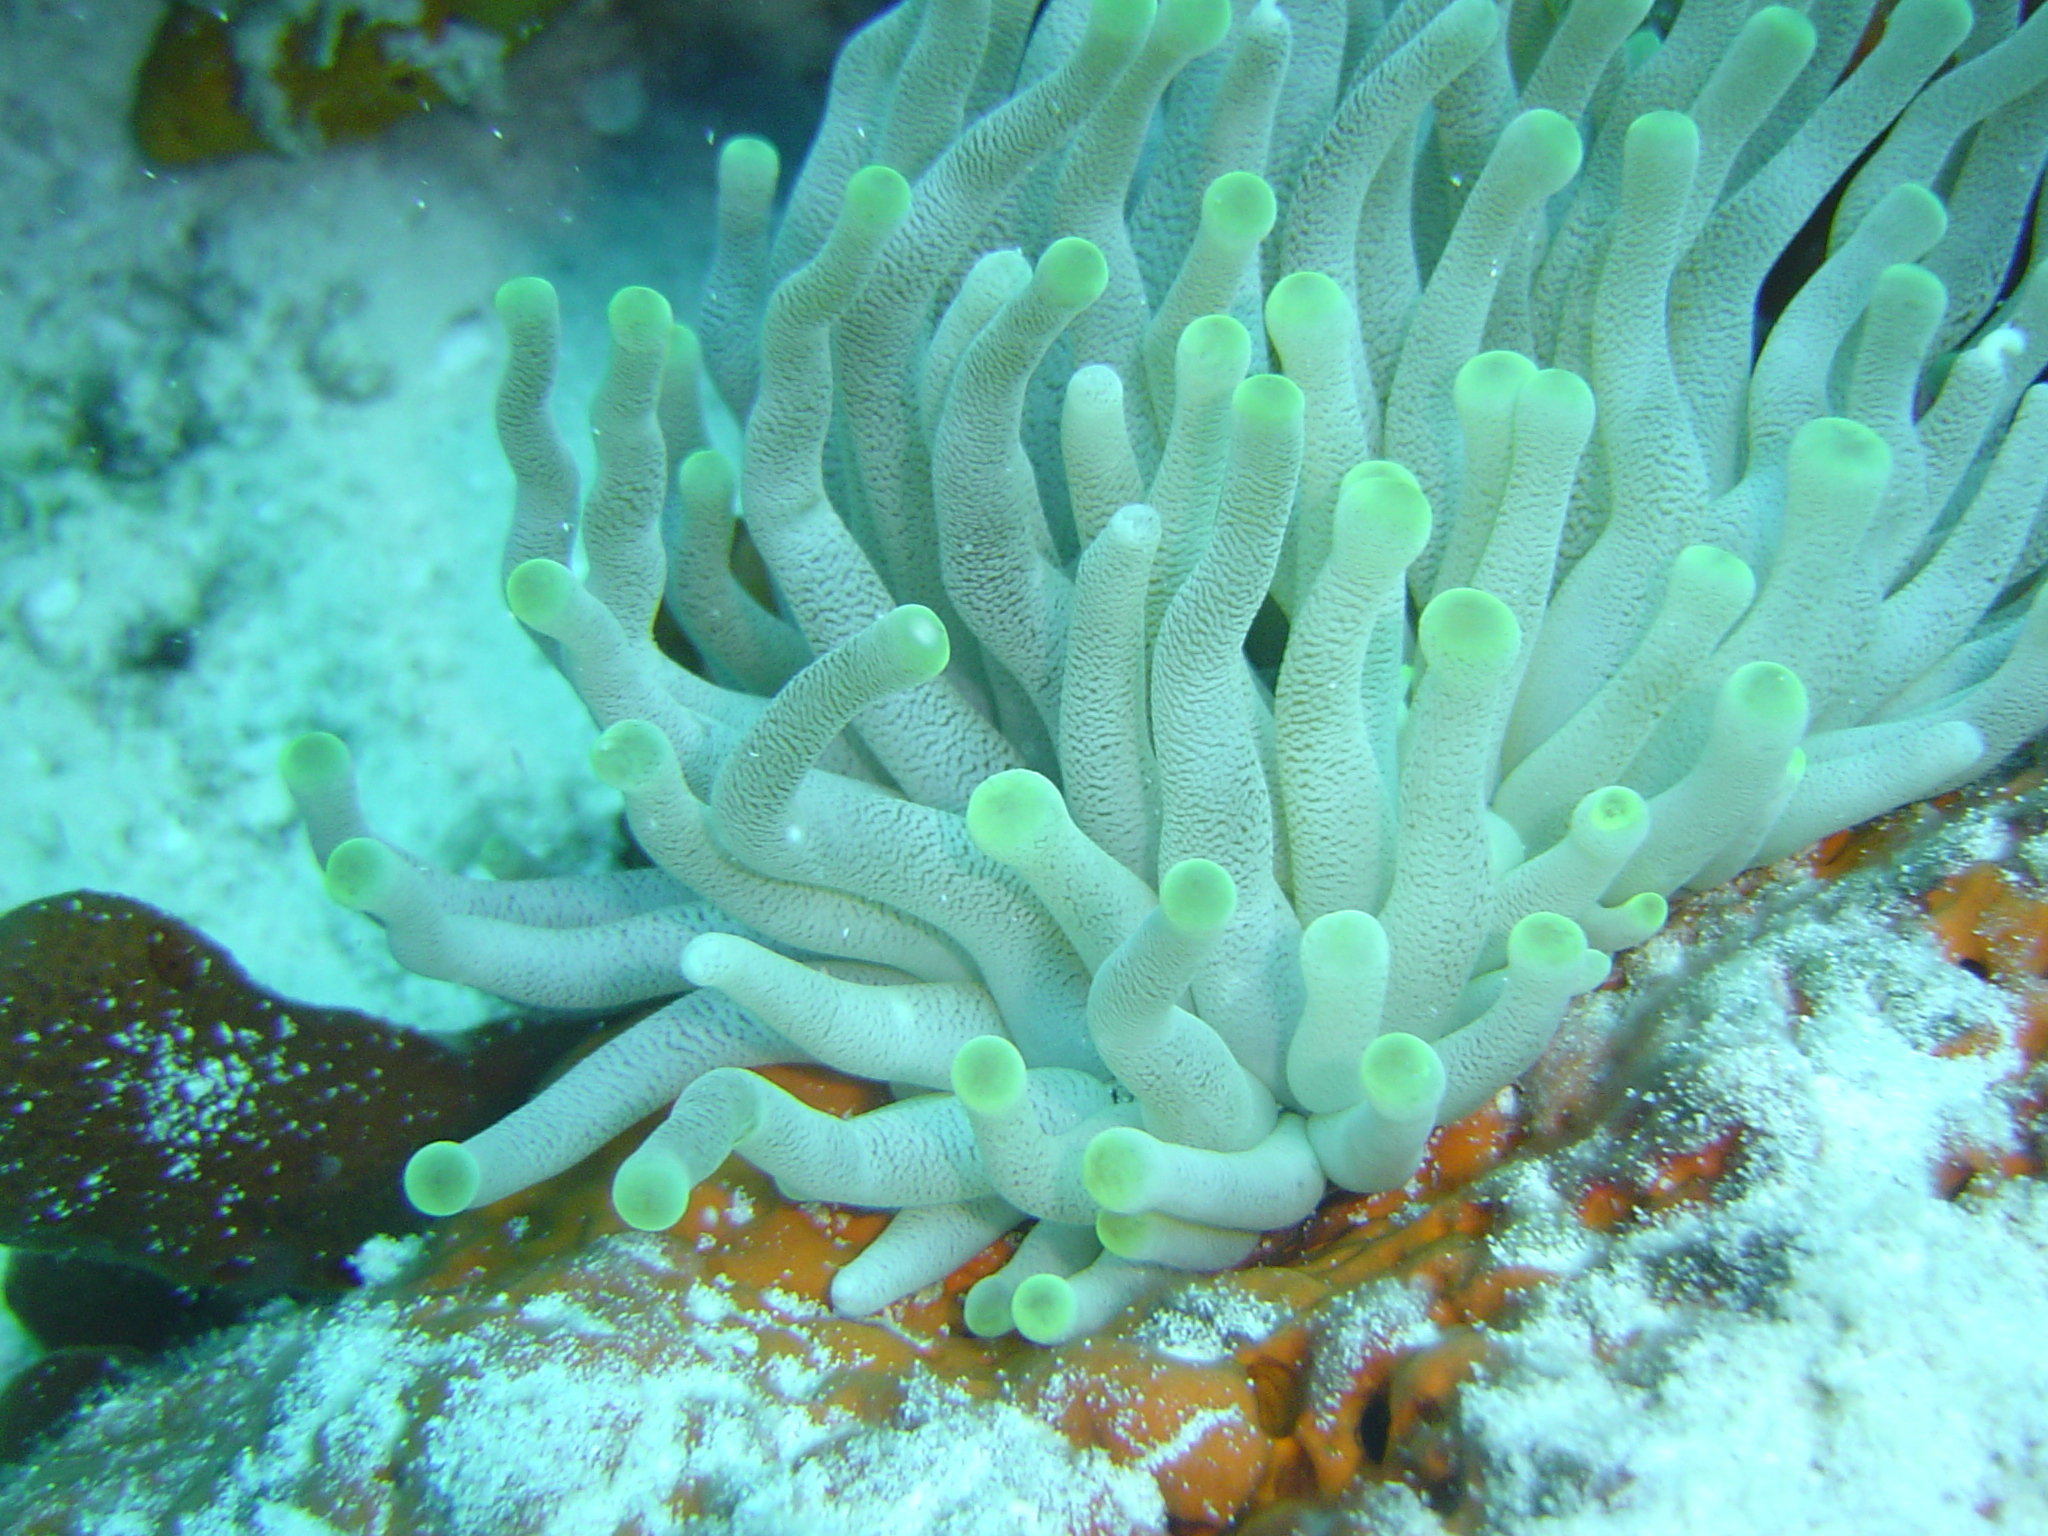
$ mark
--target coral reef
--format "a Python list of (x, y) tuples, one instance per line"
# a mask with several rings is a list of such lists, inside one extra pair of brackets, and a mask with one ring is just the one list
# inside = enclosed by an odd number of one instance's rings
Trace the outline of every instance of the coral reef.
[(181, 1), (167, 10), (138, 77), (132, 111), (137, 143), (152, 160), (169, 166), (261, 149), (304, 154), (333, 139), (365, 136), (437, 103), (493, 105), (500, 95), (504, 55), (563, 8), (563, 0), (414, 0), (409, 4), (356, 4), (343, 0), (243, 0), (203, 7)]
[[(650, 62), (659, 76), (682, 72), (705, 98), (739, 65), (804, 89), (822, 76), (842, 35), (875, 9), (874, 0), (755, 0), (743, 7), (702, 0), (619, 0), (571, 8), (562, 0), (226, 0), (206, 6), (180, 0), (167, 8), (136, 79), (131, 111), (136, 142), (153, 163), (172, 167), (261, 150), (305, 155), (335, 141), (367, 137), (408, 116), (451, 104), (502, 115), (509, 107), (504, 73), (511, 54), (568, 13), (594, 42), (564, 86), (576, 92), (584, 122), (601, 132), (621, 132), (636, 124), (645, 105)], [(632, 37), (629, 51), (601, 41), (608, 32)]]

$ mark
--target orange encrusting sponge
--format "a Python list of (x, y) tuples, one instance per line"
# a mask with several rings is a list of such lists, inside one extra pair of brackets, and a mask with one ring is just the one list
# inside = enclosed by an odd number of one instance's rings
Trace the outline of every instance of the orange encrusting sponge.
[[(1460, 1458), (1444, 1424), (1449, 1394), (1485, 1356), (1480, 1330), (1550, 1276), (1492, 1265), (1484, 1243), (1494, 1216), (1457, 1189), (1498, 1164), (1513, 1145), (1512, 1127), (1491, 1107), (1443, 1133), (1444, 1161), (1427, 1165), (1412, 1192), (1332, 1199), (1300, 1227), (1268, 1238), (1255, 1265), (1202, 1281), (1291, 1317), (1270, 1334), (1217, 1359), (1185, 1359), (1145, 1341), (1141, 1308), (1092, 1336), (1052, 1349), (969, 1336), (959, 1322), (961, 1294), (1007, 1255), (1009, 1237), (934, 1287), (869, 1320), (825, 1316), (830, 1276), (882, 1230), (884, 1214), (784, 1201), (765, 1177), (735, 1158), (696, 1192), (682, 1221), (667, 1233), (679, 1294), (709, 1284), (758, 1337), (760, 1368), (793, 1354), (828, 1354), (838, 1367), (813, 1403), (880, 1424), (900, 1407), (908, 1372), (917, 1365), (974, 1397), (1009, 1402), (1056, 1428), (1073, 1444), (1153, 1475), (1177, 1532), (1219, 1532), (1256, 1510), (1290, 1499), (1328, 1500), (1359, 1476), (1433, 1481), (1432, 1498), (1462, 1499)], [(579, 1285), (576, 1253), (597, 1237), (625, 1230), (607, 1199), (613, 1169), (637, 1140), (629, 1131), (602, 1154), (543, 1184), (443, 1226), (435, 1268), (417, 1284), (429, 1292), (525, 1295)], [(1347, 1291), (1386, 1276), (1419, 1285), (1445, 1337), (1423, 1348), (1389, 1346), (1347, 1355), (1317, 1314)], [(816, 1068), (764, 1068), (784, 1088), (833, 1113), (856, 1113), (880, 1101), (878, 1088)]]

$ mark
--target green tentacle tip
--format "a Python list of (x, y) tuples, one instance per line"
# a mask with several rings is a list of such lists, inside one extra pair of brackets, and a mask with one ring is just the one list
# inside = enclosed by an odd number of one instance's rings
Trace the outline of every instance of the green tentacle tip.
[(1569, 918), (1555, 912), (1536, 912), (1527, 915), (1515, 924), (1508, 937), (1507, 956), (1510, 970), (1552, 975), (1576, 971), (1588, 947), (1584, 931)]
[(486, 835), (478, 846), (476, 860), (493, 880), (519, 880), (537, 878), (545, 874), (546, 870), (539, 860), (516, 839), (501, 833), (492, 832)]
[(1421, 483), (1407, 467), (1394, 460), (1363, 460), (1345, 473), (1344, 484), (1349, 485), (1355, 482), (1362, 484), (1369, 481), (1387, 481), (1396, 482), (1419, 492)]
[(695, 987), (721, 987), (746, 966), (750, 946), (747, 941), (735, 935), (720, 933), (704, 933), (695, 937), (684, 946), (680, 959), (680, 972), (685, 980)]
[(1176, 348), (1177, 369), (1194, 375), (1236, 379), (1242, 375), (1250, 357), (1250, 335), (1244, 326), (1233, 317), (1221, 313), (1196, 318), (1183, 329)]
[(1520, 647), (1519, 625), (1506, 605), (1491, 594), (1472, 588), (1451, 588), (1435, 596), (1424, 609), (1418, 625), (1418, 641), (1426, 659), (1502, 668), (1513, 661)]
[(470, 1207), (479, 1187), (481, 1170), (475, 1156), (460, 1143), (443, 1140), (421, 1147), (409, 1159), (403, 1172), (403, 1191), (408, 1202), (424, 1214), (438, 1218), (454, 1214)]
[(1787, 61), (1802, 64), (1811, 56), (1817, 45), (1817, 34), (1813, 24), (1803, 13), (1789, 6), (1771, 5), (1758, 10), (1743, 24), (1743, 34), (1758, 34), (1767, 48), (1782, 56)]
[(1879, 275), (1873, 289), (1871, 306), (1896, 307), (1914, 312), (1929, 329), (1938, 322), (1946, 311), (1948, 296), (1947, 287), (1936, 274), (1925, 267), (1912, 262), (1899, 262), (1886, 267)]
[(996, 1275), (987, 1275), (970, 1287), (963, 1301), (963, 1322), (970, 1333), (979, 1338), (996, 1338), (1014, 1330), (1011, 1289)]
[(1307, 270), (1291, 273), (1279, 280), (1268, 294), (1265, 309), (1266, 326), (1285, 351), (1289, 340), (1313, 345), (1350, 321), (1348, 301), (1339, 285), (1323, 272)]
[(1046, 1345), (1059, 1343), (1071, 1336), (1078, 1319), (1078, 1303), (1073, 1287), (1065, 1278), (1046, 1272), (1026, 1278), (1017, 1288), (1010, 1302), (1011, 1319), (1019, 1333), (1031, 1342)]
[(520, 621), (544, 632), (559, 619), (572, 601), (577, 585), (576, 577), (564, 566), (555, 560), (536, 558), (521, 563), (510, 572), (506, 581), (506, 600), (511, 611)]
[(1094, 0), (1088, 15), (1087, 32), (1092, 39), (1129, 46), (1141, 40), (1151, 28), (1157, 11), (1155, 0)]
[(740, 135), (726, 140), (720, 147), (717, 165), (718, 189), (722, 196), (738, 196), (765, 201), (773, 197), (780, 173), (779, 153), (771, 142), (758, 136)]
[(1138, 1259), (1145, 1254), (1158, 1224), (1150, 1213), (1129, 1214), (1103, 1210), (1096, 1213), (1096, 1235), (1106, 1251), (1121, 1258)]
[(1621, 903), (1618, 910), (1631, 921), (1645, 938), (1662, 930), (1669, 916), (1669, 904), (1666, 897), (1654, 891), (1645, 891)]
[(1233, 878), (1221, 865), (1205, 858), (1180, 860), (1163, 874), (1159, 888), (1159, 911), (1168, 924), (1182, 933), (1200, 935), (1216, 932), (1228, 923), (1234, 912), (1236, 895)]
[(1282, 375), (1269, 373), (1250, 376), (1237, 385), (1232, 402), (1234, 415), (1241, 423), (1271, 430), (1292, 427), (1301, 423), (1305, 406), (1303, 393), (1297, 384)]
[(1891, 461), (1890, 449), (1876, 432), (1861, 422), (1846, 418), (1820, 417), (1807, 421), (1795, 434), (1789, 453), (1789, 473), (1793, 478), (1812, 477), (1828, 482), (1846, 494), (1876, 494), (1890, 474)]
[(323, 882), (327, 893), (337, 904), (360, 910), (373, 910), (389, 895), (404, 870), (398, 855), (386, 845), (372, 838), (356, 837), (339, 843), (330, 854), (323, 873)]
[(1891, 41), (1896, 27), (1901, 46), (1909, 50), (1909, 57), (1934, 58), (1942, 57), (1966, 38), (1974, 21), (1973, 10), (1966, 0), (1901, 0), (1886, 31), (1885, 42)]
[(662, 1231), (674, 1226), (686, 1212), (693, 1185), (682, 1162), (668, 1153), (643, 1148), (629, 1156), (618, 1168), (612, 1184), (612, 1203), (617, 1214), (630, 1226), (643, 1231)]
[(1595, 410), (1593, 391), (1581, 376), (1566, 369), (1547, 368), (1536, 371), (1527, 381), (1517, 402), (1518, 419), (1525, 423), (1534, 422), (1536, 430), (1548, 433), (1581, 435), (1590, 432)]
[(1923, 185), (1908, 182), (1894, 186), (1883, 195), (1866, 217), (1892, 229), (1900, 240), (1910, 240), (1924, 251), (1939, 242), (1946, 233), (1948, 225), (1947, 207), (1940, 197)]
[(1538, 197), (1547, 197), (1562, 189), (1579, 170), (1584, 147), (1577, 128), (1568, 118), (1547, 108), (1537, 108), (1520, 114), (1507, 125), (1495, 147), (1494, 155), (1510, 157), (1509, 163), (1519, 162), (1517, 169), (1526, 180), (1526, 189)]
[(671, 373), (687, 375), (694, 381), (694, 377), (702, 362), (702, 345), (697, 332), (687, 324), (677, 322), (672, 325), (669, 336), (666, 364)]
[(1763, 729), (1784, 728), (1802, 732), (1807, 721), (1808, 701), (1803, 683), (1794, 672), (1779, 663), (1760, 661), (1746, 664), (1735, 671), (1724, 686), (1724, 697), (1729, 705), (1744, 721)]
[(1699, 136), (1697, 124), (1686, 113), (1670, 110), (1659, 110), (1640, 115), (1629, 125), (1624, 148), (1631, 162), (1640, 160), (1645, 169), (1659, 176), (1691, 176), (1698, 156)]
[(1433, 1045), (1410, 1033), (1391, 1032), (1379, 1035), (1369, 1043), (1360, 1058), (1360, 1085), (1365, 1100), (1382, 1115), (1393, 1120), (1411, 1120), (1434, 1111), (1443, 1098), (1446, 1071)]
[(700, 449), (686, 456), (678, 467), (678, 491), (680, 496), (694, 505), (722, 507), (730, 517), (737, 483), (736, 471), (730, 457), (715, 449)]
[(1385, 461), (1368, 461), (1351, 468), (1340, 483), (1338, 505), (1334, 515), (1333, 539), (1342, 545), (1347, 556), (1353, 540), (1368, 544), (1397, 566), (1406, 568), (1425, 548), (1433, 524), (1429, 501), (1407, 470)]
[(1747, 607), (1755, 596), (1756, 580), (1753, 569), (1736, 555), (1712, 545), (1690, 545), (1681, 550), (1674, 560), (1672, 584), (1723, 599), (1738, 611)]
[(1246, 171), (1231, 171), (1213, 180), (1204, 193), (1201, 218), (1203, 231), (1236, 246), (1251, 246), (1264, 239), (1273, 227), (1277, 217), (1277, 201), (1270, 184), (1259, 175)]
[(861, 168), (849, 179), (842, 204), (842, 217), (868, 237), (875, 238), (892, 231), (908, 213), (911, 199), (911, 188), (901, 173), (886, 165), (872, 164)]
[(640, 286), (630, 286), (617, 291), (608, 305), (607, 318), (614, 343), (620, 347), (635, 350), (658, 350), (666, 352), (673, 326), (673, 315), (667, 299), (655, 290)]
[(1511, 350), (1497, 349), (1478, 353), (1459, 368), (1453, 383), (1453, 402), (1460, 412), (1480, 411), (1499, 412), (1509, 409), (1524, 386), (1537, 371), (1537, 365), (1527, 357)]
[(920, 682), (936, 676), (944, 670), (950, 658), (950, 643), (944, 624), (932, 610), (920, 604), (907, 604), (897, 608), (875, 621), (872, 631), (894, 669), (913, 681)]
[(1461, 30), (1466, 27), (1474, 28), (1473, 42), (1481, 46), (1490, 42), (1501, 26), (1499, 7), (1490, 0), (1455, 0), (1442, 14), (1456, 17)]
[(644, 789), (656, 781), (665, 771), (674, 771), (676, 764), (672, 746), (665, 735), (651, 722), (636, 719), (618, 720), (602, 732), (592, 747), (591, 760), (594, 773), (607, 787), (628, 794)]
[(1062, 792), (1042, 775), (1026, 768), (1002, 771), (980, 782), (970, 797), (965, 815), (970, 838), (983, 853), (1005, 864), (1015, 863), (1068, 819)]
[(1023, 1101), (1028, 1085), (1027, 1069), (1020, 1053), (1010, 1041), (1000, 1036), (979, 1036), (960, 1046), (951, 1063), (950, 1080), (954, 1092), (969, 1112), (982, 1115), (1004, 1115)]
[(1102, 251), (1092, 242), (1079, 237), (1065, 237), (1052, 242), (1041, 256), (1035, 270), (1035, 280), (1040, 292), (1057, 308), (1076, 310), (1086, 307), (1102, 294), (1108, 282), (1108, 266)]
[(544, 279), (537, 276), (522, 276), (508, 280), (497, 289), (494, 303), (502, 324), (511, 329), (538, 323), (555, 324), (559, 317), (559, 302), (555, 289)]
[(1571, 817), (1573, 831), (1604, 839), (1625, 835), (1648, 823), (1649, 813), (1647, 803), (1639, 792), (1626, 786), (1610, 785), (1590, 791), (1576, 804)]
[(351, 754), (341, 739), (331, 733), (315, 731), (297, 736), (287, 743), (280, 755), (278, 772), (293, 795), (324, 791), (347, 781), (352, 775)]
[(1155, 32), (1179, 54), (1197, 55), (1215, 48), (1227, 34), (1231, 19), (1230, 0), (1162, 0)]
[(1129, 1215), (1141, 1209), (1149, 1191), (1148, 1169), (1152, 1161), (1152, 1138), (1134, 1127), (1109, 1127), (1091, 1138), (1083, 1154), (1081, 1171), (1083, 1184), (1088, 1196), (1110, 1212)]
[(1155, 550), (1163, 530), (1157, 509), (1146, 503), (1130, 503), (1119, 509), (1109, 520), (1097, 536), (1098, 541), (1108, 540), (1132, 549)]
[(1335, 971), (1350, 976), (1359, 976), (1383, 969), (1388, 961), (1388, 947), (1384, 927), (1370, 914), (1356, 910), (1337, 910), (1320, 915), (1303, 930), (1299, 950), (1302, 966), (1321, 972)]

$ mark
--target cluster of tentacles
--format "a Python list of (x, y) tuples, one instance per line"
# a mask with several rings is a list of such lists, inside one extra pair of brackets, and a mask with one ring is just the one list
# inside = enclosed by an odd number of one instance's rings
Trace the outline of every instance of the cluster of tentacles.
[[(677, 1222), (695, 1185), (737, 1151), (793, 1195), (899, 1212), (832, 1287), (835, 1306), (863, 1314), (925, 1286), (1028, 1219), (1015, 1256), (969, 1295), (971, 1328), (1068, 1338), (1181, 1272), (1230, 1267), (1325, 1193), (1400, 1186), (1435, 1128), (1485, 1103), (1539, 1056), (1569, 1002), (1664, 921), (1666, 899), (1977, 773), (2048, 721), (2048, 604), (2032, 600), (2048, 486), (2048, 266), (2013, 272), (2028, 198), (2002, 195), (2048, 155), (2048, 23), (1944, 0), (1900, 0), (1872, 40), (1867, 4), (1790, 9), (1690, 0), (1657, 37), (1642, 0), (1516, 5), (1408, 0), (1378, 24), (1341, 2), (926, 0), (888, 12), (847, 45), (820, 136), (778, 219), (774, 151), (742, 138), (721, 153), (719, 249), (695, 332), (647, 288), (613, 300), (611, 368), (593, 411), (599, 475), (587, 499), (546, 412), (558, 341), (553, 290), (523, 278), (498, 296), (512, 346), (498, 421), (518, 485), (506, 596), (597, 717), (595, 762), (653, 867), (597, 878), (475, 882), (441, 874), (370, 833), (339, 742), (302, 737), (285, 763), (332, 894), (380, 919), (402, 964), (537, 1006), (591, 1011), (674, 997), (500, 1124), (412, 1159), (406, 1190), (429, 1213), (482, 1205), (564, 1168), (665, 1103), (671, 1113), (617, 1174), (617, 1210), (645, 1229)], [(812, 1060), (895, 1086), (892, 1103), (849, 1120), (811, 1110), (749, 1067)], [(1751, 358), (1758, 292), (1813, 210), (1845, 177), (1831, 245)], [(663, 606), (695, 652), (686, 668), (651, 638)], [(769, 580), (734, 574), (738, 519)]]

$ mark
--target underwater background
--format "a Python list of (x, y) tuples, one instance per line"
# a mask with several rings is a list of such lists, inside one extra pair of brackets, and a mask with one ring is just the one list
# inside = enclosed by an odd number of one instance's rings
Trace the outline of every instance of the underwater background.
[[(328, 901), (276, 763), (286, 741), (317, 728), (348, 742), (383, 833), (446, 869), (479, 875), (598, 872), (626, 857), (617, 797), (591, 775), (588, 713), (507, 612), (497, 576), (512, 490), (491, 422), (503, 346), (490, 295), (509, 276), (542, 274), (560, 291), (566, 332), (556, 414), (588, 467), (578, 416), (601, 374), (610, 294), (643, 283), (688, 308), (711, 253), (716, 147), (736, 132), (767, 136), (794, 167), (817, 120), (833, 48), (871, 5), (649, 0), (244, 4), (234, 20), (162, 0), (0, 0), (0, 909), (92, 890), (168, 913), (293, 1005), (304, 1057), (232, 1037), (271, 1005), (207, 990), (230, 963), (139, 908), (45, 905), (0, 934), (0, 1234), (17, 1246), (0, 1349), (0, 1531), (217, 1533), (800, 1532), (1947, 1532), (2048, 1530), (2048, 1197), (2041, 1186), (2048, 951), (2048, 801), (2031, 767), (1691, 902), (1612, 987), (1576, 1008), (1512, 1123), (1476, 1125), (1405, 1201), (1336, 1201), (1239, 1274), (1196, 1283), (1101, 1340), (1035, 1360), (963, 1347), (952, 1284), (865, 1332), (828, 1315), (819, 1289), (870, 1219), (794, 1207), (745, 1170), (691, 1207), (695, 1244), (625, 1233), (602, 1202), (608, 1166), (428, 1240), (395, 1199), (397, 1164), (447, 1116), (517, 1101), (581, 1031), (549, 1021), (487, 1082), (411, 1040), (369, 1065), (323, 1030), (465, 1031), (506, 1006), (400, 969), (373, 923)], [(219, 83), (258, 21), (306, 38), (442, 26), (453, 15), (476, 47), (399, 77), (347, 78), (347, 53), (286, 83), (298, 115), (266, 124)], [(71, 1025), (175, 950), (206, 1029), (95, 1102), (105, 1051)], [(61, 1185), (101, 1138), (162, 1148), (92, 1223), (70, 1219)], [(292, 1180), (372, 1124), (389, 1138), (388, 1186)], [(273, 1167), (275, 1231), (212, 1200), (241, 1155)], [(257, 1088), (270, 1071), (333, 1088), (347, 1115)], [(250, 1123), (301, 1160), (234, 1150)], [(405, 1072), (446, 1097), (379, 1098)]]

